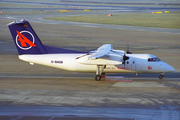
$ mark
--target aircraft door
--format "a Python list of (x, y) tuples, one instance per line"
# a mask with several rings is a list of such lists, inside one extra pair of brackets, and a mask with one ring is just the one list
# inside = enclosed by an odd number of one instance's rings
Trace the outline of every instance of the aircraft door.
[(136, 61), (135, 60), (131, 60), (131, 70), (136, 70)]

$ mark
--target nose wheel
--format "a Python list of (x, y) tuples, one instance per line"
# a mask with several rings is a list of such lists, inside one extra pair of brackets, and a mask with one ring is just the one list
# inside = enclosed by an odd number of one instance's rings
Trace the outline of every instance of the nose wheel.
[(162, 79), (164, 74), (165, 73), (161, 73), (159, 76), (159, 79)]

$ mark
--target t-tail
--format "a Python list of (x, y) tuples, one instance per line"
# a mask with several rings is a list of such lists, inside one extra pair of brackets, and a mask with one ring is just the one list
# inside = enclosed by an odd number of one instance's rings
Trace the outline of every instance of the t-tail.
[(15, 44), (18, 51), (19, 55), (26, 54), (46, 54), (47, 52), (43, 44), (42, 44), (40, 40), (31, 26), (28, 21), (24, 20), (20, 20), (22, 21), (15, 21), (11, 23), (8, 24), (9, 29), (13, 38)]

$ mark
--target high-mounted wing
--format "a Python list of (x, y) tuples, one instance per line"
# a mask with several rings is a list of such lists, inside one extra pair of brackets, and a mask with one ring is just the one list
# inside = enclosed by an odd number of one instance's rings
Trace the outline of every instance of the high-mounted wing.
[(112, 45), (110, 44), (106, 44), (102, 45), (102, 46), (98, 48), (96, 52), (91, 54), (91, 57), (88, 59), (96, 59), (106, 57), (107, 55), (110, 51), (112, 49)]
[(81, 56), (81, 57), (76, 58), (76, 61), (82, 64), (91, 65), (117, 65), (122, 64), (122, 57), (124, 56), (120, 55), (115, 55), (111, 53), (112, 48), (113, 49), (111, 44), (107, 44), (103, 45), (97, 49), (98, 50), (94, 52), (94, 53)]

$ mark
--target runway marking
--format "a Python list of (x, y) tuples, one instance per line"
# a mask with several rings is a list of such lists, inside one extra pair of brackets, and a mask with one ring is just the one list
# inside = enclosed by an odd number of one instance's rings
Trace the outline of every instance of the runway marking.
[(98, 26), (94, 26), (84, 25), (80, 25), (83, 27), (88, 27), (99, 28)]
[(49, 119), (47, 120), (51, 120), (54, 119), (54, 116)]
[(20, 116), (18, 117), (10, 120), (17, 120), (23, 117), (24, 116)]
[(15, 19), (17, 18), (11, 17), (6, 17), (9, 19)]

